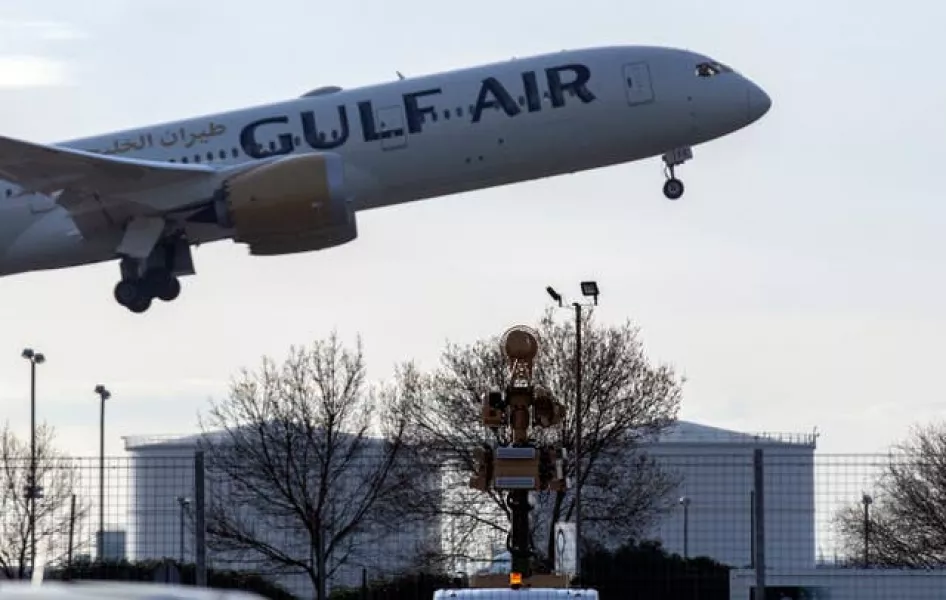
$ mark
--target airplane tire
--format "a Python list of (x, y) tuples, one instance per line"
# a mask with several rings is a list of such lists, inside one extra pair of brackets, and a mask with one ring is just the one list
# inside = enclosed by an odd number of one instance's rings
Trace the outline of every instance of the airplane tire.
[(126, 306), (132, 313), (142, 313), (146, 311), (150, 308), (153, 299), (148, 295), (143, 294), (138, 296), (130, 303)]
[(170, 276), (165, 279), (160, 280), (156, 285), (155, 296), (161, 300), (167, 302), (175, 300), (179, 295), (181, 291), (181, 285), (179, 279), (176, 277)]
[(673, 178), (669, 178), (665, 183), (663, 187), (663, 192), (666, 197), (671, 200), (677, 200), (684, 194), (684, 185), (679, 179)]
[(139, 297), (140, 293), (139, 287), (135, 282), (124, 280), (115, 285), (114, 292), (115, 299), (120, 305), (128, 307)]
[(151, 306), (153, 297), (151, 291), (151, 287), (144, 281), (122, 280), (115, 287), (114, 293), (116, 301), (121, 305), (135, 313), (141, 313), (146, 311)]

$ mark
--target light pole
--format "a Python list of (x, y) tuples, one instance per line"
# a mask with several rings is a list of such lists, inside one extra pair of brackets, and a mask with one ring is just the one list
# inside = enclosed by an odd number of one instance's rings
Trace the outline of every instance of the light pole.
[(98, 547), (100, 560), (104, 559), (103, 551), (105, 526), (104, 525), (104, 449), (105, 409), (105, 401), (110, 398), (111, 394), (103, 385), (99, 384), (95, 387), (94, 391), (100, 398), (100, 445), (99, 468), (99, 534)]
[[(576, 349), (575, 354), (576, 406), (575, 437), (575, 516), (576, 556), (576, 567), (580, 581), (581, 569), (581, 459), (582, 437), (582, 358), (581, 337), (582, 307), (588, 305), (577, 302), (572, 302), (575, 312)], [(584, 297), (593, 297), (593, 305), (597, 306), (599, 293), (598, 284), (594, 281), (582, 281), (579, 286)], [(550, 297), (562, 308), (564, 299), (549, 285), (546, 290)]]
[(863, 559), (864, 567), (867, 568), (869, 564), (869, 537), (870, 529), (869, 508), (872, 503), (872, 498), (869, 494), (863, 493), (861, 501), (864, 507), (863, 512), (864, 541), (863, 554)]
[(42, 488), (36, 485), (37, 460), (36, 453), (36, 366), (45, 362), (45, 357), (42, 353), (36, 352), (32, 348), (27, 348), (22, 351), (21, 356), (30, 362), (31, 380), (30, 393), (31, 415), (30, 470), (26, 492), (29, 503), (29, 520), (31, 552), (31, 568), (35, 568), (36, 552), (36, 513), (35, 509), (36, 499), (41, 496)]
[(180, 554), (179, 559), (181, 567), (183, 567), (185, 558), (185, 511), (190, 502), (189, 498), (184, 496), (180, 496), (176, 499), (180, 506), (180, 535), (179, 542), (180, 546), (179, 553)]
[(684, 559), (688, 559), (688, 511), (691, 500), (688, 496), (684, 496), (679, 499), (679, 503), (683, 506), (684, 521), (683, 522), (683, 555)]

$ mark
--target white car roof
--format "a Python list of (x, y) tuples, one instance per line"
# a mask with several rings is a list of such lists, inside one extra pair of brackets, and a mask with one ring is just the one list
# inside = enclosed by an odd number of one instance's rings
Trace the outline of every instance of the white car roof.
[(106, 598), (114, 598), (124, 600), (262, 600), (262, 596), (245, 591), (202, 588), (188, 586), (143, 582), (78, 581), (65, 582), (57, 581), (46, 581), (39, 585), (34, 585), (27, 581), (0, 581), (0, 599), (5, 600), (102, 600)]
[(434, 600), (567, 600), (572, 600), (580, 598), (584, 600), (598, 600), (598, 592), (593, 589), (567, 588), (563, 589), (551, 588), (522, 588), (517, 590), (502, 588), (464, 588), (462, 589), (444, 589), (435, 591)]

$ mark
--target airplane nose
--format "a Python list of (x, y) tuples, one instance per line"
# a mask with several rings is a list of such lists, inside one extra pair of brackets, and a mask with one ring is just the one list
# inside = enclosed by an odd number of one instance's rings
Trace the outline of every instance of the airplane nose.
[(747, 116), (750, 123), (756, 121), (766, 114), (770, 109), (772, 105), (771, 99), (766, 92), (757, 85), (753, 83), (749, 82), (749, 87), (747, 91)]

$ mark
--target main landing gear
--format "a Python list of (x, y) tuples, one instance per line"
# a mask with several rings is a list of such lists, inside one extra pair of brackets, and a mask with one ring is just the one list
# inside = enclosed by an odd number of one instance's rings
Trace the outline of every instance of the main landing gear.
[(136, 277), (124, 278), (116, 284), (114, 291), (115, 298), (118, 303), (135, 313), (142, 313), (149, 309), (154, 298), (167, 302), (175, 299), (180, 295), (181, 287), (179, 279), (166, 270), (162, 269), (148, 271), (143, 277)]
[(682, 147), (670, 151), (664, 154), (662, 159), (665, 164), (665, 175), (667, 179), (663, 187), (663, 192), (666, 197), (671, 200), (678, 200), (683, 194), (685, 189), (683, 182), (675, 177), (675, 167), (683, 164), (694, 157), (690, 147)]
[(174, 301), (181, 293), (181, 285), (178, 276), (195, 273), (189, 244), (181, 235), (158, 240), (146, 257), (140, 258), (126, 255), (121, 260), (121, 279), (114, 288), (114, 297), (118, 303), (134, 313), (142, 313), (148, 310), (156, 298), (166, 302)]

